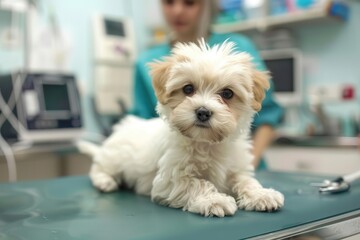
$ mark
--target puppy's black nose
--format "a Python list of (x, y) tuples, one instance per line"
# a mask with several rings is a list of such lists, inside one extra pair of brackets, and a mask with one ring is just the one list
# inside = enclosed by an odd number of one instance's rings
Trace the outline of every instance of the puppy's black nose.
[(195, 112), (198, 120), (202, 122), (205, 122), (209, 120), (212, 114), (212, 112), (206, 108), (205, 107), (201, 107), (197, 109), (196, 108)]

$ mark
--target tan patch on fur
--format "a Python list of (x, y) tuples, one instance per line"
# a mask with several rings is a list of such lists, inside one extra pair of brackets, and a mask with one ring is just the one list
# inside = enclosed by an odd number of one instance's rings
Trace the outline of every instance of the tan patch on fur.
[(183, 62), (189, 60), (185, 56), (181, 56), (173, 55), (170, 57), (165, 57), (163, 61), (157, 61), (147, 64), (150, 68), (150, 75), (152, 78), (152, 82), (156, 97), (161, 104), (167, 104), (169, 96), (169, 93), (166, 92), (166, 84), (168, 80), (171, 67), (176, 63)]
[(226, 103), (229, 107), (228, 106), (228, 111), (232, 113), (235, 117), (237, 120), (240, 117), (244, 110), (243, 110), (245, 105), (244, 101), (241, 97), (237, 96), (235, 96), (235, 97)]
[(182, 90), (183, 89), (177, 89), (177, 90), (170, 93), (168, 100), (168, 106), (172, 109), (173, 109), (183, 101), (185, 100), (183, 99), (187, 97), (185, 95)]
[(268, 72), (261, 71), (255, 70), (253, 73), (253, 83), (254, 81), (253, 90), (254, 98), (252, 104), (252, 108), (257, 111), (259, 111), (261, 110), (262, 102), (265, 97), (266, 91), (270, 86), (269, 80), (269, 76)]
[(172, 61), (161, 61), (163, 62), (158, 61), (158, 62), (149, 63), (148, 65), (150, 68), (150, 74), (152, 78), (152, 83), (154, 88), (155, 94), (159, 102), (163, 104), (166, 104), (167, 100), (166, 87), (165, 89), (166, 82), (167, 82), (170, 69), (173, 63)]

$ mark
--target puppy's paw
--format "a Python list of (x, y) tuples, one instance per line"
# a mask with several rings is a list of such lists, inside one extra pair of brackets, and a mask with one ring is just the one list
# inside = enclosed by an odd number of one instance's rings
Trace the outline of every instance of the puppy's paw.
[(223, 217), (227, 215), (234, 215), (237, 209), (236, 200), (232, 197), (224, 194), (216, 193), (216, 194), (208, 196), (202, 196), (197, 198), (188, 209), (191, 212), (199, 213), (207, 217), (217, 216), (218, 217)]
[(258, 211), (275, 211), (281, 208), (284, 204), (284, 197), (280, 192), (276, 191), (273, 189), (268, 189), (262, 188), (260, 189), (256, 189), (245, 192), (243, 195), (239, 196), (238, 201), (237, 199), (237, 204), (240, 209), (248, 210), (249, 211), (253, 210)]
[(95, 187), (101, 191), (106, 192), (110, 192), (114, 191), (118, 189), (118, 185), (116, 181), (110, 176), (105, 174), (98, 174), (98, 175), (92, 178), (92, 182)]

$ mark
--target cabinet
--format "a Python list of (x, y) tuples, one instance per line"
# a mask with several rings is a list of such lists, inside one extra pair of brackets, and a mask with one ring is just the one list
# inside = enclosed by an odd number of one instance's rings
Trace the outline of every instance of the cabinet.
[[(30, 149), (20, 150), (15, 152), (15, 157), (17, 172), (17, 181), (37, 180), (50, 179), (66, 176), (77, 175), (88, 175), (92, 162), (91, 158), (78, 152), (73, 144), (58, 144), (58, 145), (42, 147), (37, 146)], [(7, 163), (4, 157), (0, 153), (0, 183), (8, 182), (8, 170)]]
[(349, 148), (317, 147), (284, 146), (272, 146), (266, 151), (265, 156), (270, 169), (277, 171), (300, 172), (304, 172), (328, 175), (341, 175), (353, 172), (360, 169), (360, 150), (356, 148)]

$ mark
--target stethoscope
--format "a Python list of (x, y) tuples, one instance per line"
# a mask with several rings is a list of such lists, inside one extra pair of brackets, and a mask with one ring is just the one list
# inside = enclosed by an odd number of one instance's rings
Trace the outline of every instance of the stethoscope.
[(311, 186), (318, 187), (320, 193), (336, 193), (345, 192), (349, 190), (350, 188), (350, 183), (360, 178), (360, 170), (353, 173), (348, 174), (337, 178), (333, 180), (325, 180), (321, 183), (311, 183)]

